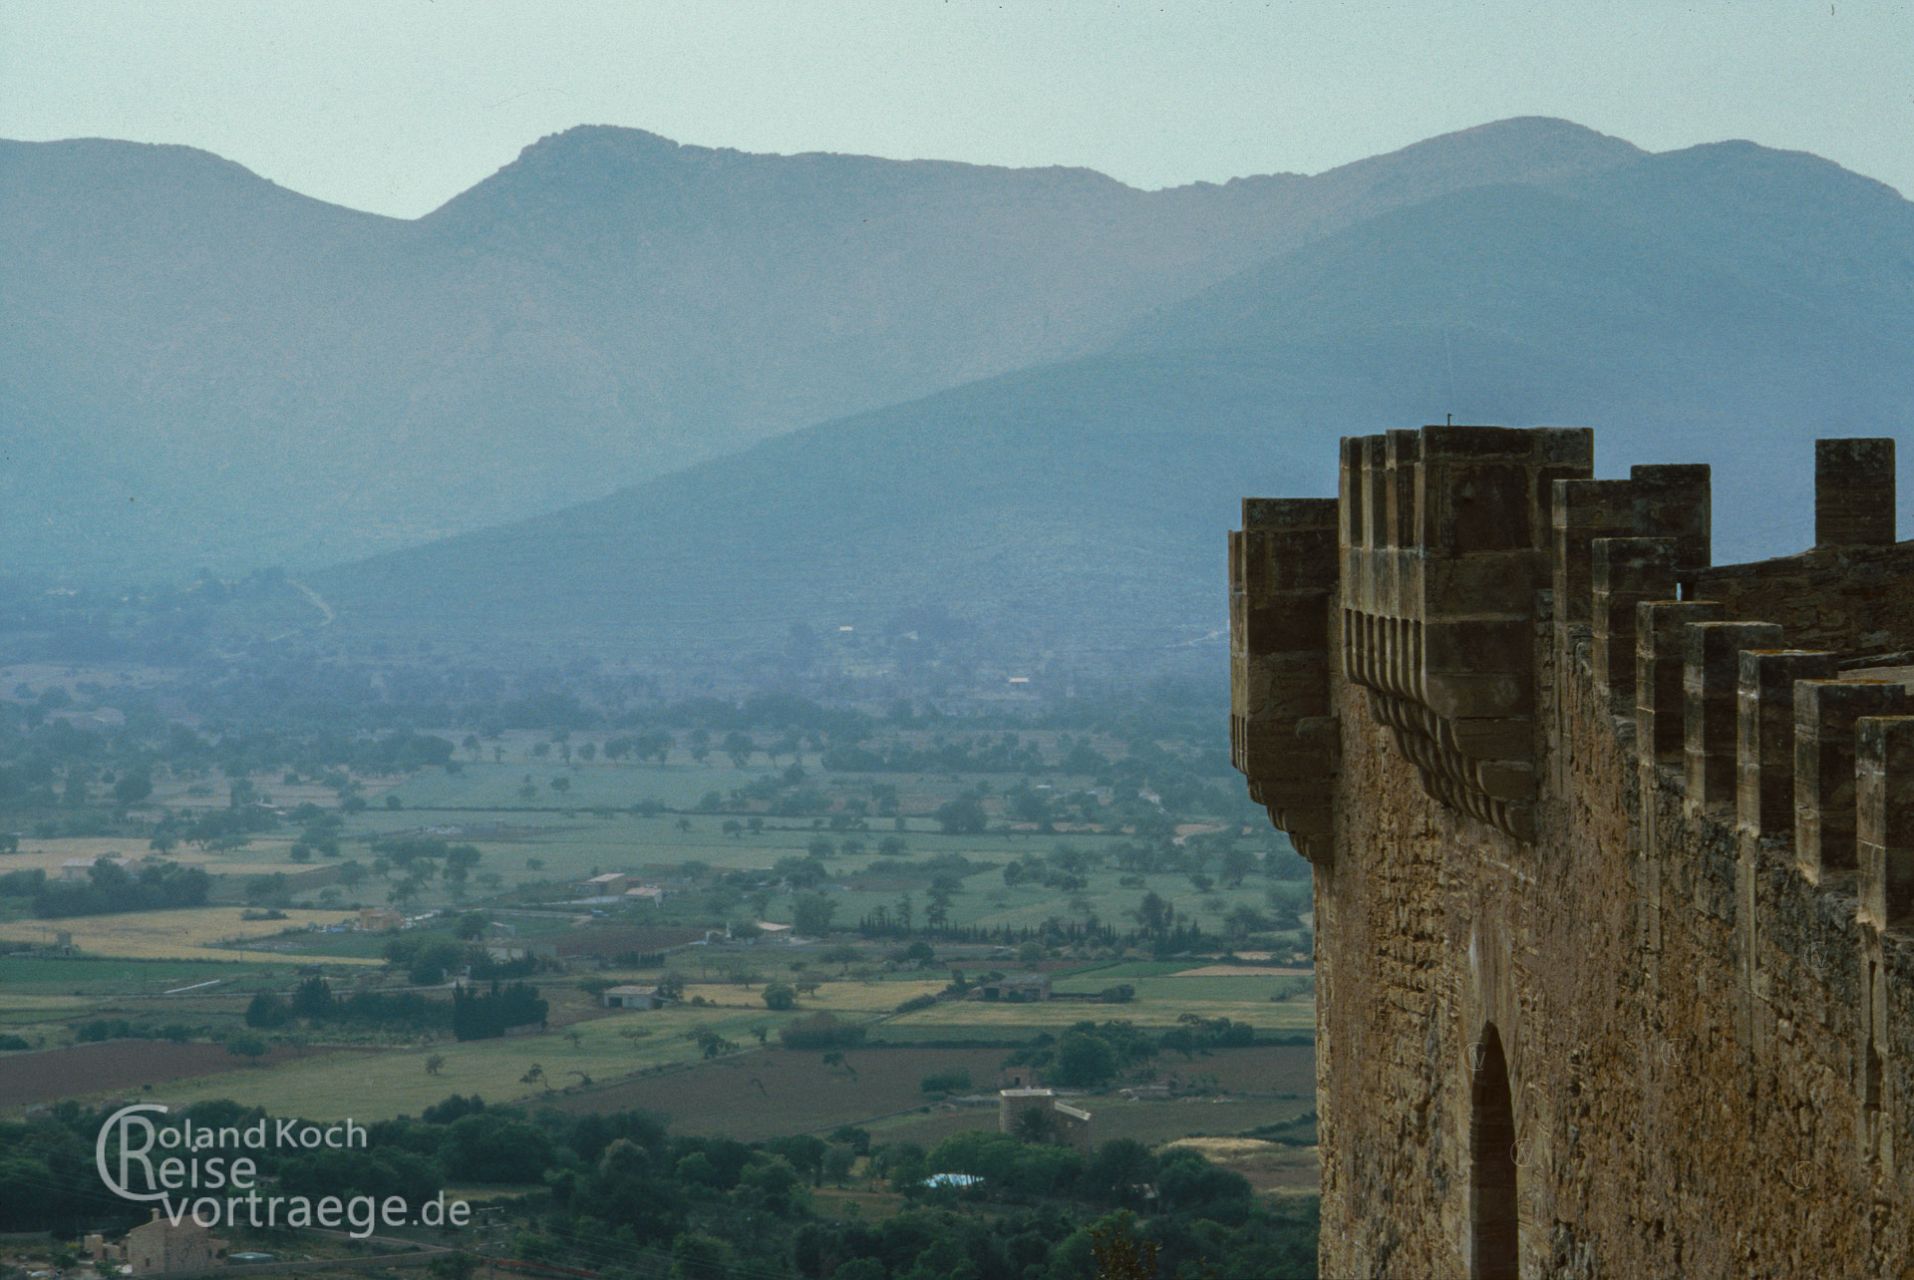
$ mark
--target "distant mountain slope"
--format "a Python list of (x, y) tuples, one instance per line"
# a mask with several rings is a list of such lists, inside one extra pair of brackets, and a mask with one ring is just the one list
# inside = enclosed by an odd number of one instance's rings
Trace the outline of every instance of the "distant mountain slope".
[(11, 565), (86, 573), (320, 564), (554, 509), (801, 426), (1025, 366), (1096, 351), (1144, 314), (1361, 217), (1469, 186), (1601, 172), (1639, 154), (1629, 145), (1559, 121), (1520, 120), (1452, 135), (1312, 178), (1277, 176), (1143, 193), (1082, 169), (1014, 170), (833, 155), (763, 156), (686, 146), (631, 129), (579, 128), (534, 144), (515, 162), (423, 219), (407, 222), (358, 214), (298, 196), (201, 151), (110, 142), (0, 143), (0, 437), (0, 532)]
[(1896, 434), (1914, 443), (1913, 207), (1885, 188), (1812, 159), (1736, 146), (1641, 158), (1607, 172), (1461, 192), (1373, 216), (1153, 314), (1104, 354), (1007, 375), (798, 433), (566, 512), (340, 568), (314, 579), (340, 612), (342, 634), (590, 643), (600, 654), (726, 652), (773, 643), (789, 623), (871, 625), (911, 605), (943, 605), (1001, 635), (1006, 653), (1101, 654), (1175, 645), (1223, 623), (1222, 538), (1242, 494), (1333, 494), (1336, 436), (1432, 420), (1595, 425), (1607, 474), (1644, 460), (1700, 460), (1715, 464), (1717, 551), (1723, 559), (1794, 549), (1810, 536), (1809, 441), (1816, 434)]

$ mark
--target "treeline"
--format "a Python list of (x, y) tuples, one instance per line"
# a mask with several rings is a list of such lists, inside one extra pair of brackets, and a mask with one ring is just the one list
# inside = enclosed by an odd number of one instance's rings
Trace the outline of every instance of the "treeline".
[(1033, 942), (1044, 948), (1084, 946), (1103, 947), (1147, 946), (1158, 958), (1215, 949), (1221, 940), (1203, 930), (1197, 920), (1159, 925), (1140, 924), (1136, 929), (1122, 930), (1107, 922), (1052, 917), (1035, 926), (932, 925), (928, 920), (921, 927), (905, 921), (886, 908), (879, 907), (859, 918), (855, 929), (867, 939), (933, 938), (943, 942), (1018, 946)]
[(1123, 1073), (1150, 1062), (1163, 1051), (1181, 1052), (1188, 1059), (1218, 1049), (1248, 1047), (1255, 1042), (1254, 1026), (1224, 1017), (1209, 1018), (1185, 1013), (1176, 1026), (1157, 1033), (1125, 1021), (1078, 1022), (1056, 1037), (1046, 1033), (1010, 1054), (1004, 1065), (1034, 1067), (1047, 1083), (1070, 1088), (1097, 1088), (1110, 1083)]
[(211, 878), (204, 870), (163, 862), (149, 863), (131, 871), (104, 858), (92, 865), (85, 880), (68, 881), (48, 879), (40, 869), (0, 874), (0, 896), (31, 899), (31, 912), (42, 919), (204, 905), (211, 886)]
[(450, 1028), (459, 1041), (500, 1037), (517, 1027), (545, 1023), (550, 1007), (534, 986), (522, 983), (502, 985), (496, 980), (483, 993), (455, 987), (451, 1001), (433, 1000), (415, 992), (359, 991), (340, 997), (323, 977), (304, 979), (286, 998), (264, 991), (254, 995), (244, 1015), (248, 1027), (276, 1031), (302, 1021), (312, 1026), (347, 1025), (414, 1032)]
[(302, 1020), (314, 1025), (341, 1025), (410, 1031), (438, 1029), (452, 1026), (454, 1008), (450, 1002), (431, 1000), (415, 992), (357, 991), (340, 998), (323, 977), (311, 977), (301, 982), (287, 998), (263, 991), (254, 996), (245, 1013), (245, 1024), (256, 1029), (277, 1030)]
[(516, 1027), (534, 1024), (544, 1025), (548, 1012), (548, 1002), (539, 996), (536, 988), (524, 983), (499, 984), (495, 979), (487, 992), (473, 993), (462, 987), (455, 989), (451, 1017), (455, 1037), (461, 1041), (500, 1037)]
[[(840, 736), (820, 757), (825, 769), (835, 772), (872, 773), (911, 773), (952, 772), (1036, 774), (1050, 769), (1038, 748), (1013, 732), (949, 737), (940, 734), (921, 747), (897, 738), (872, 747), (863, 744), (871, 729), (862, 734)], [(1065, 773), (1093, 774), (1108, 766), (1108, 760), (1087, 746), (1079, 743), (1060, 766)]]
[(866, 1026), (844, 1022), (827, 1011), (821, 1011), (783, 1025), (778, 1032), (779, 1040), (786, 1049), (809, 1051), (842, 1050), (862, 1046), (866, 1037)]
[[(1261, 1201), (1244, 1180), (1184, 1148), (1157, 1154), (1129, 1139), (1104, 1142), (1090, 1155), (983, 1130), (956, 1134), (929, 1151), (910, 1143), (874, 1144), (868, 1132), (852, 1127), (749, 1145), (721, 1137), (674, 1135), (654, 1116), (638, 1113), (576, 1115), (490, 1108), (477, 1098), (453, 1096), (420, 1115), (371, 1123), (365, 1147), (261, 1150), (258, 1170), (286, 1195), (403, 1197), (417, 1206), (448, 1185), (537, 1187), (504, 1203), (507, 1251), (520, 1259), (610, 1275), (789, 1275), (811, 1280), (879, 1280), (892, 1275), (937, 1280), (1081, 1280), (1113, 1275), (1314, 1276), (1316, 1225), (1314, 1201)], [(28, 1120), (0, 1123), (0, 1230), (74, 1232), (130, 1226), (145, 1217), (145, 1206), (110, 1196), (94, 1169), (94, 1141), (104, 1115), (68, 1101)], [(812, 1203), (813, 1187), (881, 1180), (908, 1202), (902, 1211), (871, 1222), (819, 1214)], [(229, 1102), (203, 1102), (163, 1118), (204, 1130), (247, 1125), (264, 1115)], [(930, 1174), (955, 1172), (983, 1179), (964, 1191), (930, 1185)], [(1154, 1260), (1142, 1270), (1115, 1270), (1123, 1257)]]

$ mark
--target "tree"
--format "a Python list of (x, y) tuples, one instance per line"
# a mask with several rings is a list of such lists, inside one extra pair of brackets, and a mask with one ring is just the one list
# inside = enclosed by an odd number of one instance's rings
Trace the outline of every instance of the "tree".
[(1175, 912), (1173, 905), (1151, 890), (1143, 898), (1133, 913), (1143, 933), (1155, 937), (1165, 936), (1173, 924)]
[(269, 1051), (264, 1041), (257, 1037), (243, 1036), (231, 1039), (227, 1045), (229, 1054), (247, 1059), (249, 1063), (254, 1064)]
[(440, 1054), (432, 1054), (427, 1057), (424, 1064), (424, 1068), (427, 1074), (435, 1077), (441, 1074), (446, 1061), (445, 1057)]
[(832, 919), (838, 904), (820, 893), (807, 893), (796, 897), (794, 904), (793, 927), (797, 933), (810, 937), (819, 937), (829, 932)]
[(1142, 1238), (1134, 1230), (1134, 1218), (1127, 1211), (1103, 1220), (1091, 1228), (1090, 1235), (1096, 1275), (1102, 1280), (1154, 1280), (1159, 1273), (1160, 1244), (1156, 1241)]
[(797, 1008), (798, 1003), (797, 996), (793, 987), (786, 983), (779, 982), (766, 985), (762, 997), (766, 1007), (774, 1011), (786, 1011)]
[(477, 1269), (478, 1263), (471, 1255), (462, 1251), (447, 1253), (433, 1259), (427, 1266), (433, 1280), (471, 1280)]
[(722, 743), (722, 749), (736, 767), (743, 768), (756, 748), (752, 739), (742, 732), (732, 731), (726, 735)]
[(131, 806), (145, 800), (151, 795), (153, 788), (150, 773), (143, 768), (125, 771), (113, 785), (113, 794), (116, 803), (122, 807)]
[(934, 816), (946, 834), (978, 834), (984, 832), (987, 822), (987, 814), (980, 799), (973, 794), (966, 794), (948, 802), (938, 808)]
[(1240, 904), (1231, 910), (1225, 920), (1226, 931), (1233, 941), (1240, 942), (1245, 941), (1253, 934), (1267, 926), (1269, 922), (1253, 907), (1247, 904)]
[(959, 1069), (951, 1071), (936, 1073), (923, 1077), (920, 1083), (920, 1091), (926, 1094), (944, 1095), (962, 1092), (972, 1087), (972, 1078), (967, 1070)]
[(1018, 1112), (1012, 1125), (1013, 1135), (1025, 1142), (1038, 1143), (1047, 1142), (1053, 1134), (1055, 1127), (1052, 1115), (1046, 1108), (1029, 1107)]
[(1065, 1033), (1057, 1045), (1052, 1075), (1056, 1083), (1065, 1087), (1092, 1088), (1105, 1084), (1115, 1076), (1118, 1064), (1116, 1052), (1107, 1041), (1095, 1033), (1078, 1029), (1074, 1029)]
[(672, 1260), (670, 1280), (721, 1280), (731, 1272), (732, 1249), (726, 1242), (712, 1236), (699, 1233), (685, 1232), (677, 1235), (672, 1242)]
[[(822, 1167), (822, 1176), (837, 1186), (845, 1185), (855, 1165), (857, 1154), (852, 1147), (840, 1145), (831, 1145), (825, 1155)], [(844, 1270), (840, 1267), (837, 1274), (841, 1276)]]
[(256, 994), (249, 1003), (244, 1015), (245, 1024), (250, 1027), (265, 1029), (276, 1029), (288, 1025), (291, 1016), (284, 1003), (271, 993), (262, 991)]
[(1221, 862), (1221, 871), (1225, 882), (1232, 887), (1240, 886), (1246, 875), (1255, 868), (1257, 861), (1255, 854), (1249, 849), (1243, 848), (1232, 842), (1223, 852)]

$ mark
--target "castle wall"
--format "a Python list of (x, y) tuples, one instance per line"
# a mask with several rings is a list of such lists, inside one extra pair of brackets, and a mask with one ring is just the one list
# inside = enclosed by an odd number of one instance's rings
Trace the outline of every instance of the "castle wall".
[[(1501, 1275), (1493, 1107), (1504, 1055), (1513, 1128), (1515, 1261), (1521, 1275), (1894, 1275), (1914, 1265), (1914, 1134), (1914, 902), (1914, 668), (1894, 653), (1914, 648), (1914, 543), (1897, 543), (1865, 501), (1880, 485), (1828, 485), (1848, 506), (1820, 523), (1828, 537), (1872, 537), (1757, 566), (1711, 567), (1693, 515), (1696, 469), (1641, 469), (1628, 481), (1592, 481), (1554, 433), (1448, 438), (1436, 428), (1346, 443), (1337, 576), (1322, 605), (1329, 661), (1322, 686), (1300, 697), (1312, 735), (1332, 721), (1337, 739), (1325, 818), (1314, 817), (1323, 1270), (1326, 1275)], [(1500, 511), (1529, 510), (1525, 530), (1417, 541), (1449, 480), (1388, 462), (1454, 452), (1460, 443), (1502, 468)], [(1476, 583), (1470, 558), (1488, 551), (1507, 578), (1492, 609), (1469, 609), (1469, 587), (1432, 598), (1429, 582)], [(1470, 624), (1488, 614), (1496, 637), (1429, 664), (1429, 621)], [(1444, 702), (1429, 677), (1467, 690), (1471, 652), (1483, 672), (1524, 674), (1527, 690), (1490, 689), (1491, 702)], [(1273, 699), (1258, 723), (1232, 726), (1238, 742), (1287, 743), (1283, 706)], [(1374, 566), (1384, 556), (1422, 596), (1382, 598)], [(1880, 463), (1879, 447), (1835, 451), (1835, 461)], [(1388, 511), (1389, 494), (1411, 494), (1374, 526), (1351, 507)], [(1538, 503), (1549, 488), (1548, 553), (1534, 564), (1544, 534)], [(1296, 785), (1293, 769), (1262, 792)], [(1516, 616), (1526, 652), (1509, 643)]]

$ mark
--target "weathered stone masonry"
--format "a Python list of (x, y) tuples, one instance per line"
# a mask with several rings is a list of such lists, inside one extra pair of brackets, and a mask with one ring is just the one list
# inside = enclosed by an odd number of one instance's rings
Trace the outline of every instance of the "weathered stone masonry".
[(1232, 750), (1254, 796), (1315, 866), (1324, 1274), (1344, 1276), (1914, 1275), (1914, 561), (1914, 542), (1895, 543), (1892, 440), (1818, 441), (1816, 548), (1756, 565), (1713, 566), (1707, 467), (1637, 467), (1626, 480), (1594, 480), (1588, 430), (1431, 427), (1344, 440), (1338, 499), (1248, 500), (1231, 544)]

